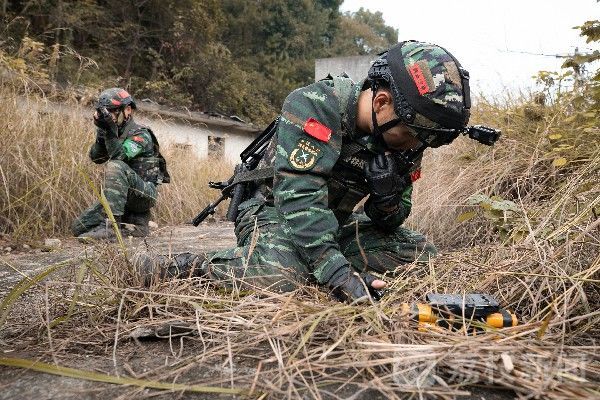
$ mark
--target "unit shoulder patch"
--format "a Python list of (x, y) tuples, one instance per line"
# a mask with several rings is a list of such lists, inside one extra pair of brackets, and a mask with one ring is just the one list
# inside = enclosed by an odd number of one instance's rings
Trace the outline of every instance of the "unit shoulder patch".
[(327, 143), (331, 138), (332, 130), (328, 127), (317, 120), (313, 118), (309, 118), (304, 124), (303, 129), (306, 133), (315, 138), (319, 140)]
[(142, 147), (140, 144), (132, 140), (128, 139), (123, 142), (123, 146), (125, 153), (126, 156), (130, 158), (135, 157), (141, 151)]
[(301, 139), (296, 145), (290, 154), (289, 159), (290, 165), (295, 169), (300, 171), (304, 171), (309, 170), (315, 166), (317, 161), (322, 155), (321, 149), (306, 139)]

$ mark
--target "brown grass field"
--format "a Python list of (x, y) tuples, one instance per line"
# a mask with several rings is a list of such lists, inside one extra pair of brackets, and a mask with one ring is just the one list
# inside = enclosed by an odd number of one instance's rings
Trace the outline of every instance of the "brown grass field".
[[(20, 353), (40, 362), (35, 368), (56, 374), (119, 384), (119, 398), (200, 398), (224, 396), (259, 398), (455, 398), (476, 393), (478, 387), (490, 387), (505, 394), (498, 398), (600, 399), (600, 130), (596, 127), (582, 129), (577, 111), (568, 96), (544, 105), (524, 95), (516, 99), (479, 100), (472, 120), (500, 128), (504, 136), (494, 148), (483, 147), (466, 138), (426, 154), (422, 178), (416, 183), (413, 210), (407, 226), (425, 233), (441, 250), (441, 255), (427, 264), (399, 266), (385, 297), (378, 303), (360, 306), (339, 304), (311, 285), (292, 293), (280, 294), (257, 288), (251, 291), (225, 290), (197, 279), (157, 283), (146, 290), (132, 272), (129, 251), (125, 246), (100, 244), (84, 255), (50, 266), (34, 276), (25, 276), (0, 303), (0, 344), (20, 345)], [(5, 243), (34, 244), (48, 236), (67, 236), (69, 223), (94, 197), (89, 181), (99, 184), (102, 170), (87, 160), (87, 150), (93, 138), (90, 120), (85, 119), (77, 103), (70, 104), (73, 116), (39, 109), (39, 92), (5, 84), (0, 87), (0, 229)], [(429, 292), (464, 293), (474, 292), (491, 293), (518, 316), (520, 324), (514, 328), (490, 329), (471, 336), (468, 329), (421, 328), (400, 313), (400, 303), (422, 301)], [(161, 187), (161, 199), (155, 217), (161, 226), (184, 223), (218, 193), (206, 187), (206, 181), (226, 177), (229, 166), (184, 159), (166, 151), (174, 183)], [(144, 342), (128, 352), (133, 331), (162, 329), (166, 350), (155, 342)], [(169, 353), (169, 362), (138, 363), (153, 351)], [(3, 354), (0, 365), (31, 368), (31, 363)], [(98, 359), (110, 360), (113, 365), (97, 366)]]

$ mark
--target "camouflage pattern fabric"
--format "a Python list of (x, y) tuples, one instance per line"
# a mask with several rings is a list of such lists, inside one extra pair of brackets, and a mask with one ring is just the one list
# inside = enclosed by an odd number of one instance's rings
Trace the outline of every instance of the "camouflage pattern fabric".
[[(157, 187), (154, 183), (144, 181), (135, 171), (124, 162), (120, 160), (111, 160), (106, 163), (103, 190), (112, 211), (115, 216), (126, 216), (132, 213), (143, 213), (147, 212), (155, 205), (158, 194)], [(106, 215), (100, 202), (96, 202), (88, 208), (74, 221), (71, 228), (74, 235), (77, 236), (88, 231), (97, 226), (104, 223)]]
[[(206, 261), (200, 269), (200, 274), (229, 286), (235, 286), (241, 289), (267, 288), (276, 291), (292, 291), (300, 284), (315, 282), (316, 278), (297, 249), (294, 241), (283, 228), (283, 220), (275, 208), (257, 199), (251, 199), (241, 204), (236, 233), (238, 237), (238, 247), (209, 254)], [(400, 265), (416, 261), (426, 261), (436, 254), (436, 249), (421, 235), (401, 227), (388, 232), (382, 231), (365, 214), (353, 214), (348, 223), (341, 228), (337, 236), (342, 255), (346, 258), (353, 268), (360, 272), (367, 270), (386, 275), (393, 275)]]
[(463, 89), (460, 74), (457, 65), (449, 54), (442, 48), (436, 45), (420, 42), (409, 41), (401, 49), (405, 66), (417, 87), (419, 94), (438, 104), (442, 105), (459, 113), (464, 109)]
[[(400, 227), (410, 213), (412, 184), (405, 188), (403, 197), (394, 213), (381, 215), (368, 200), (365, 206), (365, 215), (351, 214), (356, 205), (369, 194), (362, 167), (373, 154), (381, 150), (370, 134), (355, 131), (357, 103), (362, 83), (349, 85), (350, 95), (346, 97), (335, 84), (335, 80), (324, 80), (292, 92), (283, 105), (280, 123), (261, 165), (273, 166), (275, 172), (274, 179), (263, 184), (255, 191), (254, 198), (240, 204), (236, 230), (238, 247), (210, 255), (204, 268), (213, 279), (243, 278), (246, 284), (282, 290), (291, 290), (297, 283), (313, 280), (323, 284), (338, 267), (348, 264), (361, 271), (366, 267), (360, 249), (367, 255), (366, 263), (370, 269), (381, 273), (394, 271), (399, 264), (426, 259), (435, 254), (435, 249), (423, 236)], [(345, 151), (354, 145), (358, 151)]]
[[(130, 213), (147, 213), (156, 203), (158, 193), (156, 180), (160, 172), (157, 158), (155, 152), (155, 145), (151, 134), (148, 129), (135, 123), (132, 117), (120, 131), (119, 138), (106, 139), (106, 132), (98, 132), (98, 139), (92, 146), (90, 150), (90, 157), (94, 163), (106, 163), (103, 190), (114, 216), (126, 216)], [(96, 202), (80, 215), (73, 223), (71, 229), (74, 235), (78, 236), (105, 222), (106, 215), (100, 203)]]
[(119, 138), (106, 139), (106, 133), (97, 127), (97, 135), (100, 139), (93, 144), (90, 150), (89, 156), (94, 163), (100, 164), (110, 160), (121, 160), (125, 162), (141, 176), (144, 180), (156, 183), (161, 183), (164, 179), (163, 172), (160, 167), (160, 157), (157, 144), (154, 135), (148, 127), (138, 124), (131, 117), (124, 127), (119, 129)]

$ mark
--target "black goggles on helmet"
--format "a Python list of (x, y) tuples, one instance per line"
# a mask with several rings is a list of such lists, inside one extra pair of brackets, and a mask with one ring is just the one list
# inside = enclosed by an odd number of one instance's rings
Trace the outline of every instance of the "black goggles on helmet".
[(480, 143), (491, 146), (498, 140), (501, 134), (501, 131), (496, 129), (480, 125), (471, 126), (460, 129), (436, 128), (419, 125), (404, 123), (409, 129), (415, 133), (415, 137), (428, 146), (434, 148), (449, 144), (457, 138), (461, 134), (466, 135), (470, 138), (479, 142)]

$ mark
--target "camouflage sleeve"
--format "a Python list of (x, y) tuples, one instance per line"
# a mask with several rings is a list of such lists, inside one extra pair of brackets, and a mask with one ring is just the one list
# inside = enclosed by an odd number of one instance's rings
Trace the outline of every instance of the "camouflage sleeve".
[(317, 280), (323, 284), (328, 278), (329, 272), (348, 262), (342, 254), (335, 239), (339, 226), (333, 213), (328, 207), (327, 179), (340, 154), (341, 144), (341, 118), (339, 110), (339, 101), (330, 85), (319, 82), (292, 92), (284, 102), (280, 121), (277, 131), (277, 144), (274, 162), (274, 173), (273, 193), (275, 206), (284, 220), (283, 228), (295, 244), (296, 248)]
[(92, 145), (89, 152), (89, 156), (92, 161), (97, 164), (100, 164), (105, 162), (109, 159), (104, 139), (104, 135), (101, 129), (97, 128), (96, 140)]
[(110, 159), (115, 160), (130, 160), (140, 155), (148, 152), (152, 152), (153, 146), (152, 138), (147, 131), (142, 129), (133, 135), (129, 136), (124, 140), (120, 140), (116, 138), (106, 139), (106, 147)]
[(105, 140), (107, 152), (109, 159), (114, 160), (125, 160), (125, 154), (123, 150), (123, 145), (122, 147), (123, 142), (117, 138), (106, 138)]

